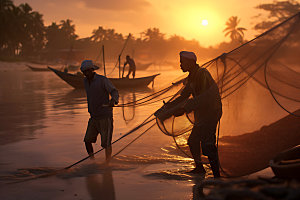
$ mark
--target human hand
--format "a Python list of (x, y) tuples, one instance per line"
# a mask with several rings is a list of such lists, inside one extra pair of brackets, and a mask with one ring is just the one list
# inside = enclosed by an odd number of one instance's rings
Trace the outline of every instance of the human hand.
[(113, 99), (110, 99), (109, 103), (109, 107), (113, 107), (116, 103)]
[(184, 111), (185, 109), (186, 113), (189, 113), (193, 111), (194, 109), (194, 99), (192, 98), (190, 99), (188, 99), (184, 106)]
[(157, 110), (154, 114), (155, 117), (159, 117), (159, 115), (163, 112), (163, 108), (161, 108)]
[(175, 106), (174, 103), (170, 102), (163, 102), (164, 104), (163, 108), (164, 107), (166, 109), (170, 109), (174, 107)]
[(176, 117), (182, 116), (185, 112), (184, 108), (181, 107), (176, 110), (174, 110), (176, 111), (172, 114)]

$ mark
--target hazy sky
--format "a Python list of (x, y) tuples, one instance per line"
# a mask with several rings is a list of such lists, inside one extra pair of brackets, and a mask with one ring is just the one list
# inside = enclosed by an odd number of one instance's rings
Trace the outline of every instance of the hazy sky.
[[(81, 37), (91, 36), (93, 30), (101, 26), (105, 28), (114, 28), (116, 31), (125, 35), (132, 33), (138, 37), (140, 33), (148, 28), (158, 27), (160, 31), (168, 36), (176, 34), (184, 37), (187, 39), (196, 39), (204, 46), (213, 45), (226, 40), (222, 31), (225, 27), (225, 22), (232, 16), (237, 16), (241, 19), (240, 26), (249, 29), (245, 33), (246, 39), (252, 39), (254, 33), (252, 29), (256, 20), (255, 16), (263, 11), (253, 8), (262, 3), (270, 3), (274, 0), (248, 0), (246, 1), (240, 0), (144, 0), (14, 0), (15, 5), (26, 2), (32, 6), (33, 10), (37, 11), (44, 15), (43, 18), (46, 26), (55, 21), (59, 24), (60, 20), (71, 19), (76, 26), (76, 33)], [(201, 24), (205, 18), (208, 22), (207, 27)]]

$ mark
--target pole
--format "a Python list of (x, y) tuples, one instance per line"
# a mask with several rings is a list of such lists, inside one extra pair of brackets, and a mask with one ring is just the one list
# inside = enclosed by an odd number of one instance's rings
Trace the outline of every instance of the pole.
[(106, 76), (106, 72), (105, 63), (105, 58), (104, 49), (104, 45), (102, 45), (103, 57), (103, 64), (104, 76)]
[(121, 72), (120, 69), (121, 71), (120, 67), (121, 69), (120, 65), (120, 61), (121, 53), (118, 58), (119, 66), (119, 78), (121, 78)]

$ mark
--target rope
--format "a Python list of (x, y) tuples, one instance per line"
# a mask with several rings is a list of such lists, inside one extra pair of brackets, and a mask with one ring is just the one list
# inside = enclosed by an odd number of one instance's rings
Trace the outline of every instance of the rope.
[(294, 18), (298, 15), (300, 16), (300, 12), (298, 12), (298, 13), (290, 17), (282, 22), (275, 26), (263, 33), (249, 41), (243, 44), (227, 53), (228, 54), (233, 52), (250, 43), (262, 37), (272, 31), (276, 29), (289, 21)]
[[(32, 177), (25, 179), (17, 181), (11, 182), (8, 184), (13, 184), (17, 183), (24, 182), (37, 179), (39, 178), (43, 178), (47, 177), (52, 176), (65, 171), (89, 158), (94, 155), (102, 151), (105, 148), (102, 148), (100, 149), (94, 153), (72, 164), (64, 168), (45, 174), (40, 175), (36, 175)], [(156, 118), (154, 116), (151, 120), (150, 118), (154, 115), (153, 114), (149, 116), (141, 123), (141, 124), (132, 129), (128, 132), (113, 142), (112, 141), (112, 145), (117, 142), (134, 132), (140, 128), (151, 122)], [(138, 138), (150, 129), (149, 127), (148, 129), (139, 136), (138, 137)], [(138, 139), (136, 137), (136, 139), (134, 141)], [(152, 124), (151, 129), (153, 126)], [(131, 143), (133, 143), (132, 141)]]
[(266, 72), (267, 70), (267, 62), (264, 69), (264, 72), (265, 82), (270, 93), (272, 97), (279, 106), (288, 113), (294, 116), (299, 117), (300, 117), (300, 115), (297, 115), (289, 111), (282, 105), (281, 105), (274, 95), (274, 93), (271, 89), (268, 83), (267, 78)]
[[(150, 119), (149, 118), (149, 116), (143, 123), (134, 128), (130, 131), (125, 134), (113, 142), (112, 141), (112, 145), (117, 142), (120, 141), (120, 140), (134, 132), (140, 128), (154, 120), (155, 118), (152, 119), (146, 122), (146, 120)], [(94, 153), (74, 163), (64, 168), (64, 169), (68, 169), (78, 164), (94, 155), (102, 151), (104, 149), (103, 147)]]
[(147, 129), (143, 132), (137, 137), (133, 140), (120, 150), (112, 156), (112, 158), (116, 156), (122, 152), (124, 150), (130, 145), (142, 136), (157, 124), (155, 123), (153, 124)]
[[(247, 73), (248, 77), (243, 78), (233, 85), (232, 85), (228, 88), (224, 90), (223, 89), (224, 85), (226, 85), (230, 83), (241, 74), (241, 73), (246, 71), (254, 62), (249, 64), (246, 68), (242, 68), (238, 61), (237, 63), (242, 69), (233, 73), (234, 77), (229, 80), (224, 84), (224, 79), (233, 75), (229, 75), (228, 77), (225, 77), (226, 69), (226, 64), (224, 61), (224, 69), (223, 78), (221, 79), (222, 83), (221, 90), (221, 94), (236, 86), (237, 86), (235, 89), (228, 94), (222, 97), (222, 99), (223, 99), (234, 93), (236, 91), (248, 81), (252, 76), (253, 79), (253, 75), (265, 64), (265, 80), (267, 87), (269, 90), (274, 99), (282, 108), (288, 112), (277, 100), (273, 94), (273, 92), (270, 88), (267, 81), (266, 74), (267, 61), (273, 56), (278, 49), (295, 27), (295, 25), (294, 25), (287, 35), (283, 38), (277, 43), (269, 48), (259, 59), (262, 59), (264, 55), (271, 51), (270, 55), (267, 58), (265, 62), (264, 62), (251, 73)], [(219, 137), (220, 129), (220, 120), (218, 124), (217, 145), (217, 150), (218, 148)], [(189, 157), (180, 147), (177, 143), (175, 138), (174, 135), (172, 135), (176, 145), (183, 153)], [(233, 177), (226, 173), (220, 165), (220, 167), (223, 173), (229, 177)], [(172, 131), (173, 129), (174, 124), (174, 120), (173, 118), (172, 127)], [(241, 47), (241, 46), (237, 48), (235, 49), (237, 49)], [(222, 59), (221, 55), (220, 58)], [(292, 114), (291, 112), (288, 113)], [(234, 67), (230, 68), (233, 69), (233, 68)], [(213, 62), (209, 63), (210, 64)]]
[[(249, 65), (245, 68), (242, 68), (238, 61), (235, 62), (243, 69), (241, 71), (237, 71), (227, 76), (224, 75), (233, 69), (233, 68), (225, 73), (226, 70), (224, 70), (222, 81), (221, 94), (227, 91), (236, 86), (238, 86), (232, 91), (221, 98), (223, 99), (234, 93), (236, 91), (242, 86), (251, 78), (262, 84), (252, 76), (264, 65), (264, 72), (265, 84), (271, 95), (277, 104), (284, 110), (290, 114), (299, 117), (299, 116), (289, 111), (280, 104), (274, 95), (274, 93), (282, 96), (282, 95), (272, 90), (269, 85), (267, 78), (267, 64), (270, 59), (279, 48), (282, 44), (287, 38), (295, 27), (295, 24), (291, 29), (286, 36), (268, 50), (273, 49), (265, 62), (260, 65), (255, 71), (249, 74), (246, 70), (253, 64)], [(276, 26), (267, 31), (251, 40), (243, 44), (227, 53), (228, 54), (232, 53), (246, 45), (269, 33), (295, 17), (300, 14), (300, 12), (282, 22)], [(142, 100), (147, 99), (143, 102), (138, 103), (137, 105), (147, 105), (146, 103), (169, 91), (174, 85), (172, 85), (155, 93), (134, 102), (137, 102)], [(116, 140), (112, 144), (117, 142), (149, 123), (156, 119), (155, 117), (151, 118), (153, 114), (152, 114), (139, 125), (134, 128)], [(92, 156), (90, 155), (62, 169), (47, 174), (36, 176), (26, 180), (30, 180), (38, 178), (50, 176), (71, 168), (72, 167), (82, 162)], [(241, 72), (246, 72), (249, 76), (243, 78), (233, 85), (223, 91), (223, 87), (230, 83), (235, 79), (240, 76)], [(120, 153), (125, 149), (131, 144), (143, 135), (155, 125), (155, 122), (145, 131), (128, 144), (113, 156), (114, 157)], [(222, 59), (223, 53), (222, 55), (205, 63), (202, 65), (204, 68), (208, 68), (216, 61), (220, 58)], [(217, 145), (217, 149), (219, 142), (220, 122), (219, 120), (218, 126)], [(129, 35), (123, 47), (119, 56), (120, 57), (128, 41), (130, 35)], [(123, 107), (132, 105), (132, 103), (122, 104), (115, 107)], [(177, 147), (181, 149), (177, 143), (174, 135), (172, 135)], [(94, 155), (102, 151), (105, 148), (101, 148), (101, 149), (94, 153)], [(117, 65), (117, 62), (115, 66), (109, 74), (113, 72)], [(223, 81), (228, 78), (232, 78), (225, 83)], [(172, 131), (174, 124), (174, 120), (173, 118), (172, 127)], [(170, 96), (162, 98), (164, 99), (170, 97)], [(292, 100), (296, 101), (291, 98), (287, 98)], [(268, 52), (266, 51), (263, 55), (264, 55)], [(152, 97), (149, 99), (146, 98)], [(182, 81), (186, 79), (182, 79)], [(175, 97), (175, 95), (172, 96)]]
[[(175, 116), (172, 121), (172, 137), (178, 149), (184, 154), (188, 157), (192, 158), (192, 157), (182, 150), (180, 146), (178, 144), (175, 138), (174, 132), (174, 128)], [(185, 133), (188, 132), (187, 130)], [(184, 134), (183, 132), (181, 135)]]
[[(300, 117), (300, 115), (297, 115), (289, 111), (280, 104), (276, 98), (273, 93), (274, 93), (271, 89), (268, 83), (267, 78), (267, 64), (269, 60), (272, 57), (270, 56), (265, 63), (264, 72), (264, 74), (265, 82), (270, 93), (273, 98), (278, 105), (284, 110), (290, 114), (297, 117)], [(282, 38), (282, 40), (278, 43), (278, 47), (277, 48), (274, 52), (279, 49), (279, 48), (283, 43), (289, 36), (295, 28), (295, 27), (294, 25), (284, 38)], [(299, 21), (300, 19), (299, 17), (297, 21)]]
[[(148, 102), (153, 99), (164, 94), (174, 87), (175, 86), (176, 86), (185, 81), (185, 78), (184, 78), (180, 79), (180, 80), (165, 88), (160, 90), (161, 91), (156, 92), (142, 98), (135, 101), (130, 102), (128, 103), (115, 105), (115, 107), (125, 107), (134, 106), (142, 104), (144, 105), (144, 103)], [(169, 97), (174, 95), (170, 95), (170, 96), (168, 96), (162, 99), (168, 98)], [(140, 103), (136, 103), (141, 101), (144, 100), (146, 101)], [(146, 99), (149, 98), (151, 99), (145, 100)]]
[(118, 60), (117, 60), (115, 65), (111, 72), (107, 75), (107, 76), (111, 74), (112, 74), (113, 70), (114, 71), (117, 66), (119, 62), (119, 58), (120, 58), (125, 48), (130, 37), (130, 34), (129, 34), (126, 40), (120, 53), (118, 57)]

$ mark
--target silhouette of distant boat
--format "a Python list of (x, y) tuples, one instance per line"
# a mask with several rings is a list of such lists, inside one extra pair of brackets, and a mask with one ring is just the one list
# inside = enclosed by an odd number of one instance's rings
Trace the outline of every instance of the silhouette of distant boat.
[[(147, 87), (151, 82), (154, 83), (154, 78), (160, 74), (156, 74), (154, 75), (132, 79), (124, 78), (109, 78), (109, 79), (113, 84), (116, 88), (130, 88)], [(73, 74), (65, 72), (60, 71), (52, 68), (48, 66), (49, 69), (51, 70), (58, 76), (67, 83), (76, 89), (82, 89), (84, 88), (84, 84), (83, 81), (84, 77), (83, 74), (79, 75), (77, 74)]]
[(30, 65), (28, 65), (26, 64), (27, 67), (33, 71), (44, 72), (46, 72), (49, 71), (47, 72), (51, 71), (47, 68), (34, 67)]

